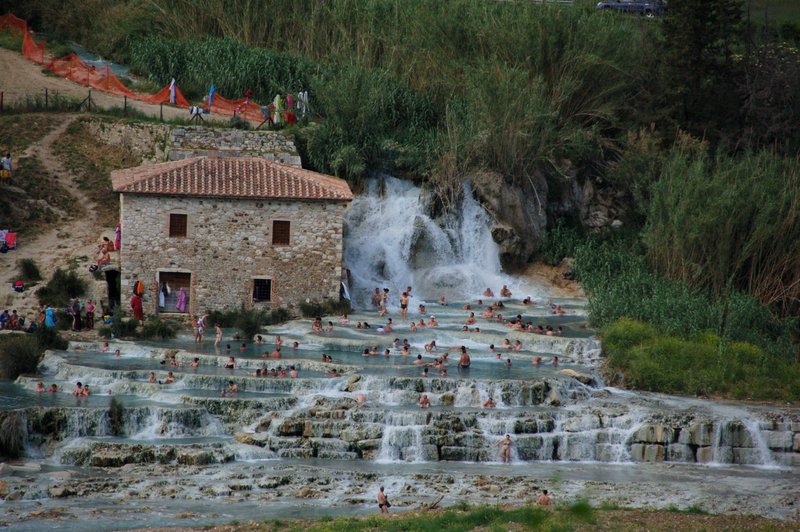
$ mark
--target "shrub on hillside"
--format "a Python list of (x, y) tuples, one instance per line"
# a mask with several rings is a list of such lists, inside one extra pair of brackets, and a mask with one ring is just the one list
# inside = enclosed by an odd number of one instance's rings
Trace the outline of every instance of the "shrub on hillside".
[(53, 273), (53, 277), (43, 286), (37, 290), (36, 295), (40, 304), (47, 304), (59, 307), (66, 307), (72, 297), (81, 297), (85, 295), (87, 289), (87, 285), (86, 281), (78, 276), (77, 272), (73, 271), (66, 271), (60, 268)]
[(35, 331), (35, 336), (39, 346), (43, 350), (51, 349), (64, 350), (68, 348), (68, 342), (55, 329), (47, 327), (40, 327)]
[(27, 282), (33, 282), (42, 280), (41, 272), (35, 260), (31, 258), (24, 258), (17, 261), (19, 269), (19, 278)]

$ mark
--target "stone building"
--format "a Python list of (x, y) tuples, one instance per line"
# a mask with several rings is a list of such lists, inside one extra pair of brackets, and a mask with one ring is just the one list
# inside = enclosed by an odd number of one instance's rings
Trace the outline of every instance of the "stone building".
[(120, 193), (120, 216), (123, 237), (120, 255), (122, 301), (129, 296), (137, 279), (145, 286), (144, 307), (146, 313), (201, 313), (207, 310), (247, 308), (264, 305), (292, 305), (304, 301), (338, 297), (342, 278), (343, 213), (352, 197), (348, 184), (340, 179), (261, 158), (241, 157), (222, 158), (213, 155), (137, 167), (112, 172), (113, 191)]

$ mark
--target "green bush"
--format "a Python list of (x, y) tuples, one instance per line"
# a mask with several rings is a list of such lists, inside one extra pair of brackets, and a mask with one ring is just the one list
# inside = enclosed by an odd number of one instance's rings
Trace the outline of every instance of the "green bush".
[(67, 349), (68, 345), (68, 341), (56, 330), (48, 327), (41, 326), (36, 329), (35, 336), (40, 348), (44, 350), (50, 349), (63, 350)]
[(658, 392), (709, 396), (718, 395), (734, 399), (800, 401), (800, 390), (796, 387), (800, 374), (800, 365), (772, 355), (757, 346), (746, 342), (726, 341), (711, 333), (696, 334), (689, 339), (657, 334), (654, 328), (643, 323), (627, 319), (616, 321), (601, 333), (609, 371), (623, 374), (625, 384), (634, 388)]
[(13, 334), (0, 337), (0, 378), (5, 379), (13, 380), (22, 374), (31, 374), (35, 373), (43, 351), (40, 347), (35, 336), (24, 334)]
[(306, 302), (301, 302), (299, 305), (302, 316), (307, 318), (312, 317), (318, 317), (334, 315), (340, 315), (351, 312), (351, 306), (349, 301), (345, 300), (340, 300), (326, 299), (321, 302), (316, 301)]
[(112, 322), (110, 326), (112, 337), (119, 338), (130, 338), (137, 336), (138, 321), (131, 319), (125, 319), (123, 316), (122, 306), (118, 305), (114, 310), (112, 317)]
[(243, 338), (249, 341), (258, 333), (266, 322), (267, 316), (266, 312), (259, 310), (241, 310), (235, 321), (234, 326), (240, 333)]
[(555, 266), (561, 263), (564, 258), (573, 257), (577, 246), (584, 240), (577, 228), (566, 225), (563, 220), (559, 220), (554, 227), (548, 230), (545, 236), (539, 246), (539, 258), (547, 264)]
[(85, 295), (87, 289), (87, 285), (86, 281), (78, 276), (77, 272), (73, 271), (66, 271), (59, 268), (54, 273), (50, 280), (43, 286), (37, 290), (36, 295), (40, 304), (51, 305), (58, 307), (65, 307), (69, 304), (69, 300), (74, 297), (81, 297)]
[(18, 411), (0, 411), (0, 457), (11, 458), (17, 458), (22, 456), (24, 450), (26, 429), (24, 416)]
[(152, 339), (156, 338), (162, 340), (173, 338), (177, 335), (177, 326), (172, 322), (162, 320), (156, 316), (148, 319), (144, 324), (141, 333), (138, 337), (145, 339)]
[(41, 272), (35, 260), (31, 258), (24, 258), (17, 261), (19, 269), (19, 278), (24, 281), (29, 282), (33, 282), (42, 280)]

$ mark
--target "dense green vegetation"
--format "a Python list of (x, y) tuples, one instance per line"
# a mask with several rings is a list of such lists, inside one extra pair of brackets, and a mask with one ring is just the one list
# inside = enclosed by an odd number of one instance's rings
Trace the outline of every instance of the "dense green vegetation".
[(35, 373), (36, 368), (44, 352), (48, 349), (66, 349), (67, 343), (56, 330), (41, 327), (33, 334), (15, 334), (0, 336), (0, 378), (13, 380), (22, 374), (30, 374)]
[[(237, 97), (250, 87), (257, 101), (267, 102), (277, 93), (309, 89), (313, 118), (294, 130), (305, 162), (311, 168), (345, 177), (357, 188), (361, 179), (380, 170), (404, 174), (435, 190), (445, 208), (462, 191), (461, 183), (477, 173), (542, 194), (550, 231), (540, 250), (549, 263), (574, 254), (576, 271), (590, 296), (591, 320), (609, 334), (632, 319), (647, 324), (654, 335), (624, 348), (609, 344), (613, 369), (625, 372), (629, 383), (662, 391), (796, 399), (781, 376), (770, 377), (767, 367), (794, 376), (800, 342), (800, 180), (797, 157), (800, 150), (800, 100), (795, 96), (800, 82), (800, 14), (797, 7), (779, 0), (746, 4), (741, 0), (670, 0), (667, 16), (654, 20), (596, 12), (588, 1), (565, 7), (524, 2), (408, 0), (273, 1), (221, 0), (59, 0), (17, 3), (18, 12), (39, 28), (80, 41), (103, 54), (126, 62), (160, 87), (174, 77), (186, 91), (200, 97), (213, 82), (226, 97)], [(585, 185), (607, 189), (626, 208), (625, 235), (584, 237), (579, 213), (564, 207), (564, 196)], [(774, 7), (774, 18), (764, 17), (763, 6)], [(686, 351), (698, 354), (691, 364), (683, 358)], [(748, 380), (738, 392), (729, 383)], [(773, 386), (774, 396), (759, 389)]]

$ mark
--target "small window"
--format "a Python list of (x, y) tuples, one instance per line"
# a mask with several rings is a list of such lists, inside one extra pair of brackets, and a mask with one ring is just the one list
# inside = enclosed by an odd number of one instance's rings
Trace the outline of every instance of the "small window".
[(267, 302), (271, 301), (271, 280), (267, 279), (253, 279), (253, 302)]
[(272, 238), (272, 245), (288, 245), (290, 242), (290, 221), (279, 221), (273, 221)]
[(177, 214), (173, 213), (170, 214), (169, 229), (169, 237), (187, 237), (187, 214)]

